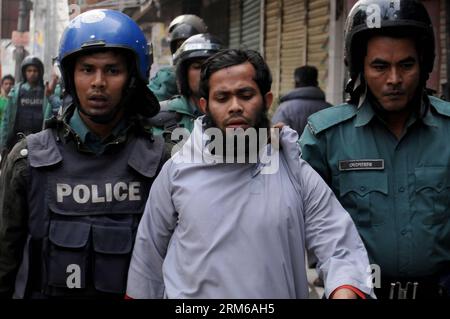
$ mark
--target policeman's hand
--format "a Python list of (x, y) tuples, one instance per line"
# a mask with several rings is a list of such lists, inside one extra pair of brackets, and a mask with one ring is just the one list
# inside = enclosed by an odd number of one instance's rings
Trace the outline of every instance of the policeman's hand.
[(358, 299), (358, 297), (356, 293), (349, 289), (345, 288), (342, 288), (335, 291), (332, 296), (331, 299)]
[(58, 82), (59, 78), (57, 75), (53, 74), (52, 73), (52, 78), (50, 82), (46, 82), (45, 87), (45, 93), (46, 97), (49, 97), (54, 94), (56, 86)]
[(282, 122), (280, 122), (276, 123), (274, 126), (273, 124), (273, 128), (277, 128), (281, 130), (285, 125), (286, 127), (286, 124)]

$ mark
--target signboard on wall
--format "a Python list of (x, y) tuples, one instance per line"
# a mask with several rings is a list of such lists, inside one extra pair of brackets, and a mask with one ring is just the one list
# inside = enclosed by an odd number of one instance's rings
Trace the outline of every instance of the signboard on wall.
[(29, 32), (25, 32), (13, 31), (12, 34), (12, 43), (16, 46), (22, 46), (24, 47), (28, 45), (30, 41)]

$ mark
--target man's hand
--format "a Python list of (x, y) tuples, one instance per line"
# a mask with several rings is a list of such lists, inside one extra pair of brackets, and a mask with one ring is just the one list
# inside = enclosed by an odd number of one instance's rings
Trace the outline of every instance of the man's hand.
[(286, 124), (282, 122), (280, 122), (276, 123), (274, 126), (273, 124), (273, 128), (277, 128), (281, 130), (285, 125), (286, 127)]
[(354, 292), (351, 290), (347, 288), (340, 288), (335, 291), (332, 296), (331, 299), (358, 299), (358, 295)]
[(52, 78), (50, 82), (46, 82), (45, 87), (45, 93), (46, 97), (49, 97), (54, 94), (56, 86), (58, 82), (59, 78), (56, 74), (52, 74)]

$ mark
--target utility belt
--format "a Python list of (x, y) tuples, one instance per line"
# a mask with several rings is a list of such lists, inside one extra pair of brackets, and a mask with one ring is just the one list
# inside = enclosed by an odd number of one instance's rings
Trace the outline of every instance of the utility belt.
[(440, 283), (439, 276), (430, 276), (428, 277), (403, 277), (405, 278), (386, 277), (381, 280), (381, 288), (375, 288), (375, 293), (378, 299), (389, 299), (393, 300), (400, 299), (442, 299), (450, 297), (449, 293)]

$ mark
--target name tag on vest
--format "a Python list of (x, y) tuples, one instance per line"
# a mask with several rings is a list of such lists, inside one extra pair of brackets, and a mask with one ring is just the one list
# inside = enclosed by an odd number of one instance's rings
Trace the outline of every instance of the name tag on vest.
[(366, 170), (384, 170), (384, 160), (382, 159), (375, 159), (373, 160), (347, 160), (339, 161), (339, 170), (342, 171)]

